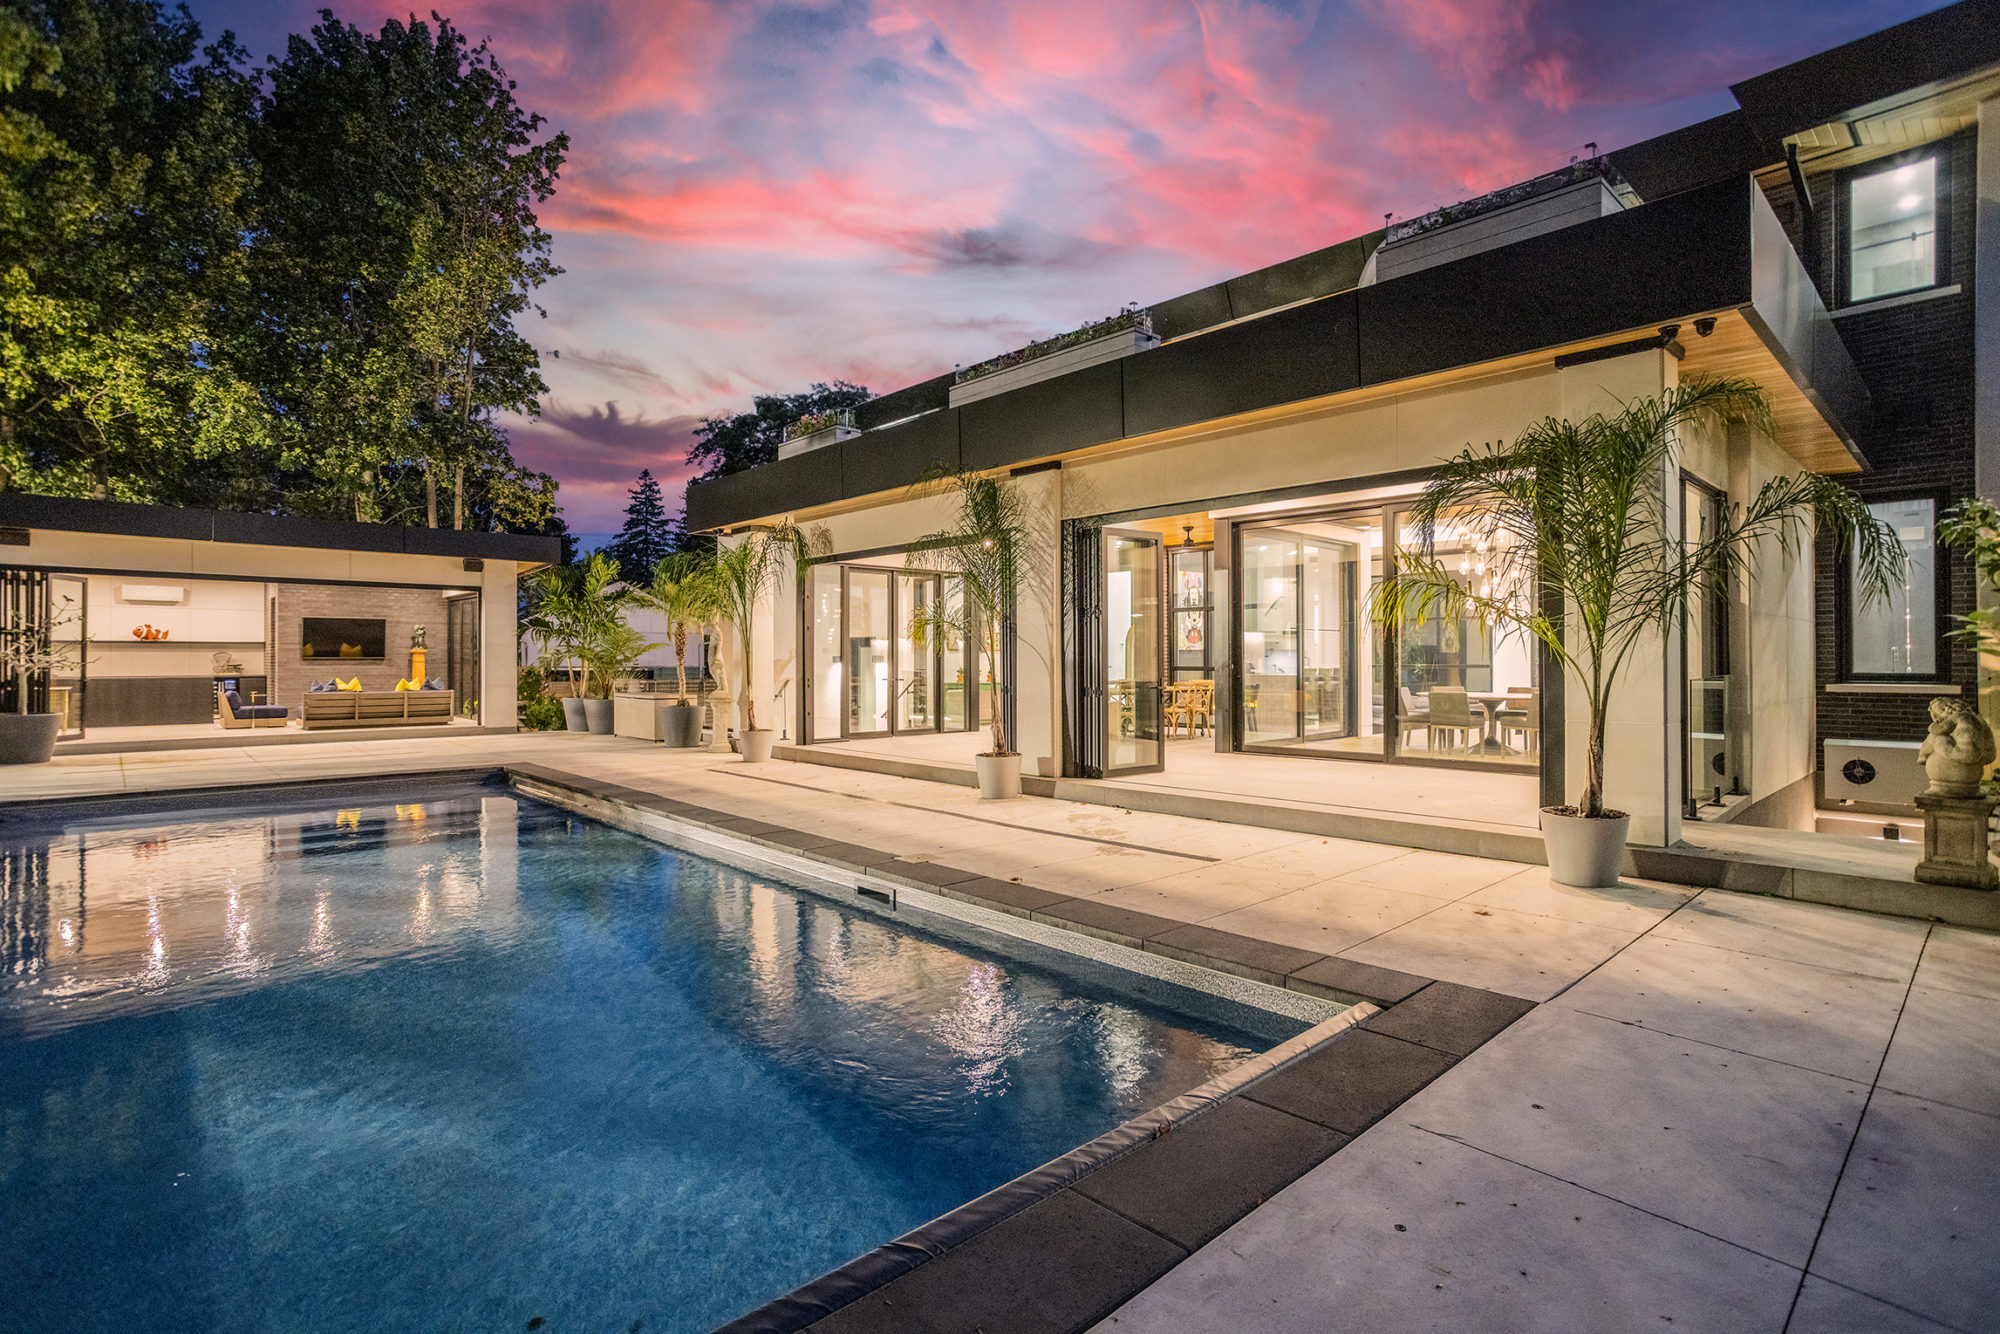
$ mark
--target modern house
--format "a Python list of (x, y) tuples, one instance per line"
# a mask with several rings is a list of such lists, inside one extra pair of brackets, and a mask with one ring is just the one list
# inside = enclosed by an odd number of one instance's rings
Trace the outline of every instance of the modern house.
[[(1736, 111), (1465, 203), (1169, 300), (1083, 344), (1015, 354), (886, 395), (856, 410), (852, 426), (765, 465), (690, 488), (687, 523), (728, 540), (786, 519), (825, 532), (831, 553), (801, 585), (786, 572), (757, 625), (755, 699), (781, 699), (806, 747), (945, 755), (993, 707), (1008, 709), (1026, 772), (1052, 779), (1111, 779), (1196, 770), (1226, 790), (1232, 764), (1283, 758), (1297, 793), (1339, 785), (1350, 808), (1417, 774), (1438, 811), (1491, 799), (1526, 809), (1566, 799), (1582, 766), (1582, 710), (1542, 651), (1473, 621), (1433, 622), (1397, 637), (1370, 626), (1366, 595), (1414, 538), (1400, 516), (1435, 466), (1470, 443), (1510, 439), (1532, 421), (1604, 411), (1697, 374), (1752, 377), (1774, 400), (1774, 436), (1733, 428), (1683, 440), (1669, 528), (1688, 535), (1777, 475), (1807, 468), (1851, 483), (1905, 541), (1908, 576), (1889, 605), (1858, 606), (1830, 540), (1790, 554), (1771, 543), (1737, 587), (1719, 588), (1648, 652), (1612, 705), (1607, 800), (1633, 814), (1634, 843), (1672, 845), (1695, 820), (1810, 830), (1824, 810), (1903, 811), (1919, 786), (1915, 752), (1932, 698), (1977, 692), (1978, 664), (1945, 634), (1974, 601), (1971, 571), (1935, 550), (1934, 521), (1957, 498), (2000, 493), (2000, 2), (1970, 0), (1735, 85)], [(937, 466), (1011, 478), (1032, 516), (1038, 555), (1014, 617), (998, 630), (1001, 691), (984, 681), (968, 646), (924, 645), (908, 632), (910, 611), (950, 590), (904, 558), (912, 540), (945, 525), (949, 502), (915, 485)], [(1439, 543), (1469, 582), (1483, 578), (1489, 554)]]
[[(52, 676), (48, 708), (62, 715), (59, 749), (188, 742), (228, 728), (231, 740), (308, 730), (352, 738), (372, 727), (448, 726), (511, 730), (516, 726), (517, 583), (523, 574), (560, 558), (557, 539), (181, 509), (8, 493), (0, 496), (0, 632), (21, 633), (44, 607), (70, 665)], [(334, 677), (359, 687), (345, 695), (324, 697), (312, 687)], [(428, 692), (396, 691), (399, 681), (430, 685)]]

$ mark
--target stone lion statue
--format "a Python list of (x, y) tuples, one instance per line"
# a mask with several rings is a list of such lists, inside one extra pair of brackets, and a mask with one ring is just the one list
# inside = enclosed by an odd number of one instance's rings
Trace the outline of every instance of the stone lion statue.
[(1978, 796), (1985, 769), (1996, 759), (1996, 747), (1991, 728), (1971, 705), (1960, 699), (1939, 696), (1930, 705), (1931, 722), (1917, 757), (1929, 776), (1929, 793), (1941, 796), (1967, 797)]

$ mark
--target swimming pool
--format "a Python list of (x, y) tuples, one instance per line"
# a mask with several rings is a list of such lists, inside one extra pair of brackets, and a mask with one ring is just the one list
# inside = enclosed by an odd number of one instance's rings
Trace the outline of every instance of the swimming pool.
[(0, 1306), (10, 1329), (347, 1330), (504, 1329), (677, 1331), (708, 1329), (1208, 1079), (1305, 1024), (1253, 1032), (1161, 1007), (1107, 970), (1020, 962), (1002, 939), (948, 938), (596, 823), (497, 787), (469, 783), (398, 800), (377, 793), (225, 811), (172, 810), (0, 829)]

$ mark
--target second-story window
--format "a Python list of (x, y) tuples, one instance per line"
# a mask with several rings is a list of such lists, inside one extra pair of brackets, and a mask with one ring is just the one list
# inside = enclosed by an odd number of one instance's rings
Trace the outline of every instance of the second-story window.
[(1931, 156), (1851, 177), (1848, 183), (1848, 301), (1860, 302), (1934, 286), (1938, 281), (1938, 237), (1939, 203), (1937, 158)]

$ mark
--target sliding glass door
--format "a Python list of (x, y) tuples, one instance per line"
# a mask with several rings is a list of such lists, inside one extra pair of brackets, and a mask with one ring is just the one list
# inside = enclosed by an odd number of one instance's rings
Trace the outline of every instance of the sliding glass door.
[[(1237, 524), (1236, 721), (1239, 748), (1256, 751), (1531, 768), (1540, 763), (1542, 711), (1538, 650), (1524, 634), (1504, 634), (1480, 614), (1432, 615), (1393, 634), (1375, 627), (1370, 614), (1371, 592), (1393, 573), (1399, 551), (1416, 549), (1425, 536), (1408, 525), (1393, 506), (1241, 522)], [(1495, 580), (1524, 580), (1509, 546), (1495, 547), (1480, 525), (1444, 523), (1431, 537), (1430, 549), (1451, 575), (1479, 596), (1495, 596)]]
[(858, 565), (821, 564), (810, 570), (803, 595), (806, 697), (805, 736), (816, 742), (977, 728), (981, 720), (976, 651), (953, 634), (941, 634), (929, 619), (957, 589), (949, 575)]
[(1381, 577), (1381, 521), (1378, 515), (1243, 525), (1241, 532), (1239, 627), (1239, 692), (1243, 743), (1248, 748), (1314, 749), (1340, 753), (1382, 753), (1382, 714), (1377, 637), (1370, 629), (1365, 602), (1371, 585)]

